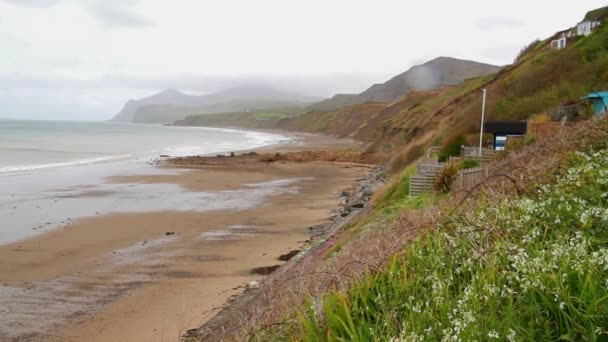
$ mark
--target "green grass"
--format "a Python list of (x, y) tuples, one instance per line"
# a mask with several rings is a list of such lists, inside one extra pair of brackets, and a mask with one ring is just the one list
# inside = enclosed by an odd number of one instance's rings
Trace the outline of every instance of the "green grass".
[(494, 111), (497, 118), (506, 119), (525, 119), (548, 110), (557, 108), (570, 101), (575, 101), (591, 91), (608, 89), (608, 34), (608, 25), (602, 25), (596, 32), (589, 36), (570, 42), (566, 49), (558, 51), (544, 49), (531, 51), (529, 60), (498, 85), (491, 95), (496, 98), (495, 102), (490, 97), (490, 112)]
[(443, 197), (441, 195), (431, 194), (425, 194), (417, 196), (409, 196), (409, 178), (416, 173), (416, 163), (412, 163), (405, 168), (375, 203), (374, 208), (368, 213), (347, 227), (347, 232), (327, 253), (326, 258), (330, 258), (333, 254), (341, 249), (343, 245), (355, 236), (366, 230), (389, 225), (395, 221), (397, 215), (404, 210), (413, 210), (420, 209), (437, 202)]
[(378, 201), (377, 204), (378, 207), (385, 207), (396, 201), (404, 198), (409, 195), (409, 191), (410, 177), (416, 173), (416, 167), (417, 163), (415, 162), (409, 165), (397, 176), (397, 180), (391, 185)]
[(585, 17), (586, 20), (604, 20), (608, 18), (608, 6), (604, 7), (593, 10), (587, 13)]
[(275, 112), (265, 111), (263, 112), (256, 112), (255, 111), (254, 116), (259, 119), (280, 119), (289, 117), (293, 116), (288, 114), (280, 112)]
[(409, 165), (400, 173), (395, 182), (390, 185), (384, 194), (380, 197), (376, 203), (375, 210), (381, 215), (390, 219), (393, 219), (395, 215), (404, 210), (413, 210), (420, 209), (437, 202), (443, 197), (441, 195), (433, 194), (424, 194), (417, 196), (409, 196), (410, 178), (416, 173), (417, 161)]
[(572, 161), (571, 168), (553, 184), (539, 186), (536, 196), (483, 203), (476, 209), (457, 216), (442, 218), (433, 232), (405, 246), (402, 254), (396, 256), (384, 271), (367, 275), (348, 291), (334, 293), (321, 300), (311, 300), (298, 317), (303, 340), (312, 341), (489, 341), (542, 341), (546, 340), (585, 341), (608, 340), (608, 199), (608, 151), (602, 150), (595, 153), (577, 155)]

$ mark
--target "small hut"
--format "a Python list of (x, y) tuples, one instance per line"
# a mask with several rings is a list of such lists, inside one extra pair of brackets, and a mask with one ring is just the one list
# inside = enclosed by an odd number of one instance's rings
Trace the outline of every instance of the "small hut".
[(525, 135), (527, 131), (527, 121), (489, 121), (484, 124), (484, 132), (486, 132), (493, 135), (494, 139), (494, 150), (504, 150), (507, 143), (509, 139), (519, 139)]
[(608, 91), (601, 91), (599, 92), (593, 92), (582, 98), (582, 100), (586, 100), (590, 102), (593, 106), (594, 111), (596, 115), (601, 115), (605, 114), (608, 110)]

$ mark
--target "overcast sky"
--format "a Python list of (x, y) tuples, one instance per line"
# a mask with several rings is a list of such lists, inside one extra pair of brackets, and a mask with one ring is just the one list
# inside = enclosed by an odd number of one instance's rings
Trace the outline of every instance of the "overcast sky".
[(127, 99), (141, 97), (169, 87), (197, 94), (249, 83), (260, 83), (307, 95), (330, 96), (337, 92), (360, 92), (375, 82), (382, 82), (414, 65), (439, 56), (450, 56), (500, 65), (511, 63), (522, 46), (537, 38), (545, 38), (557, 31), (577, 24), (588, 10), (606, 5), (606, 1), (587, 0), (579, 1), (521, 0), (500, 1), (446, 0), (407, 1), (403, 0), (256, 0), (0, 0), (0, 117), (59, 119), (110, 119)]

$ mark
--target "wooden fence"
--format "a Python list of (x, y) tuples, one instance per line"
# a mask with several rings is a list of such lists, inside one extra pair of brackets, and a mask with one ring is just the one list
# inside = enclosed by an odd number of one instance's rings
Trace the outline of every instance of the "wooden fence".
[(427, 151), (427, 156), (428, 158), (432, 158), (434, 154), (438, 154), (441, 150), (444, 147), (442, 146), (432, 146), (434, 147), (430, 147)]
[(496, 156), (497, 152), (496, 150), (486, 148), (482, 148), (480, 156), (479, 151), (479, 147), (464, 147), (462, 152), (464, 159), (475, 160), (481, 164), (487, 163)]
[[(464, 146), (462, 150), (463, 150), (463, 154), (465, 157), (478, 156), (479, 156), (479, 147)], [(481, 155), (484, 156), (494, 156), (496, 153), (496, 151), (492, 149), (482, 147), (481, 151)]]
[(476, 185), (478, 183), (484, 178), (488, 176), (488, 168), (481, 168), (476, 168), (461, 170), (458, 173), (455, 182), (452, 187), (452, 190), (469, 189)]
[(417, 173), (421, 174), (424, 173), (436, 173), (440, 171), (445, 167), (446, 163), (440, 163), (436, 162), (434, 163), (418, 163), (417, 166)]
[[(409, 191), (410, 196), (417, 195), (428, 192), (434, 192), (434, 187), (435, 179), (445, 166), (445, 164), (417, 164), (417, 173), (410, 178)], [(456, 178), (452, 186), (452, 190), (470, 189), (488, 175), (488, 169), (486, 168), (477, 167), (476, 168), (460, 170), (457, 174)]]
[(528, 122), (528, 133), (539, 139), (541, 139), (553, 136), (559, 133), (565, 126), (571, 125), (574, 123), (564, 122), (550, 122), (538, 123)]
[[(430, 147), (427, 153), (429, 159), (421, 160), (417, 165), (416, 174), (410, 177), (409, 192), (410, 195), (418, 195), (422, 193), (434, 191), (434, 185), (436, 176), (444, 169), (447, 163), (441, 163), (434, 159), (430, 159), (432, 155), (441, 149), (441, 146)], [(469, 188), (475, 185), (487, 175), (487, 168), (477, 167), (479, 168), (460, 170), (457, 175), (452, 189), (458, 189)], [(486, 148), (482, 148), (480, 156), (478, 147), (463, 147), (461, 156), (449, 158), (448, 163), (457, 162), (463, 160), (475, 160), (482, 164), (489, 162), (496, 155), (497, 151)]]

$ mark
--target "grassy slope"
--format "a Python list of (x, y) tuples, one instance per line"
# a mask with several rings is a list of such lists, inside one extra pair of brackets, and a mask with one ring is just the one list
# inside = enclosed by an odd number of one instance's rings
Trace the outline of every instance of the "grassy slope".
[[(532, 153), (549, 176), (539, 176), (525, 197), (481, 198), (462, 215), (443, 214), (433, 219), (433, 230), (402, 249), (387, 266), (368, 274), (351, 286), (326, 296), (313, 296), (308, 304), (301, 306), (298, 320), (269, 335), (261, 334), (262, 339), (290, 335), (311, 341), (332, 340), (366, 341), (371, 340), (410, 341), (449, 338), (465, 340), (605, 340), (608, 336), (608, 240), (605, 229), (608, 225), (606, 194), (608, 190), (608, 155), (605, 138), (593, 140), (595, 152), (567, 156), (564, 152), (577, 144), (567, 145), (565, 150), (553, 155), (539, 148)], [(488, 87), (490, 94), (489, 117), (519, 119), (559, 106), (590, 91), (608, 88), (608, 24), (593, 35), (580, 39), (561, 52), (546, 49), (549, 39), (528, 50), (514, 65), (491, 77), (470, 81), (463, 86), (445, 89), (434, 94), (415, 94), (375, 114), (369, 112), (352, 136), (356, 136), (367, 127), (382, 131), (381, 140), (405, 139), (411, 145), (420, 141), (424, 131), (433, 133), (427, 143), (437, 143), (450, 133), (467, 130), (476, 127), (481, 105), (480, 87)], [(353, 242), (357, 235), (397, 224), (409, 210), (434, 203), (423, 198), (413, 202), (406, 191), (412, 166), (396, 175), (387, 190), (379, 197), (375, 210), (353, 226), (326, 258), (330, 263), (334, 255)], [(303, 115), (292, 128), (308, 130), (308, 123)], [(315, 130), (319, 130), (323, 120), (322, 113), (315, 113)], [(526, 170), (532, 165), (524, 160), (518, 169)], [(331, 120), (343, 119), (338, 112), (331, 112)], [(564, 173), (564, 159), (568, 164), (565, 176), (554, 177)], [(549, 157), (558, 160), (546, 167)], [(585, 151), (590, 151), (588, 146), (577, 145)]]
[(469, 80), (460, 85), (435, 91), (410, 93), (401, 100), (390, 106), (375, 103), (346, 107), (333, 111), (314, 111), (294, 118), (280, 121), (280, 127), (285, 129), (320, 132), (352, 137), (374, 143), (379, 150), (414, 144), (427, 146), (442, 143), (451, 135), (478, 130), (481, 105), (481, 88), (487, 88), (489, 93), (487, 111), (489, 119), (525, 119), (531, 116), (560, 106), (572, 100), (576, 100), (591, 91), (608, 89), (608, 25), (603, 25), (597, 32), (590, 36), (570, 41), (570, 45), (566, 49), (559, 51), (550, 50), (549, 45), (551, 39), (541, 42), (530, 49), (513, 65), (507, 67), (495, 75)]
[(281, 119), (289, 118), (303, 113), (304, 109), (296, 107), (276, 110), (261, 110), (249, 112), (220, 113), (214, 114), (207, 114), (191, 115), (182, 120), (176, 122), (177, 125), (196, 126), (223, 127), (240, 127), (262, 129), (269, 129), (276, 128)]
[(326, 133), (332, 134), (343, 137), (349, 136), (352, 137), (357, 137), (362, 124), (369, 120), (387, 107), (384, 103), (371, 102), (359, 105), (344, 107), (338, 110), (330, 112), (319, 112), (315, 111), (290, 119), (282, 120), (279, 127), (295, 130), (299, 130), (311, 132)]
[(425, 147), (444, 143), (450, 136), (478, 130), (481, 105), (481, 88), (488, 88), (487, 118), (492, 119), (525, 119), (531, 116), (560, 106), (587, 94), (591, 91), (608, 89), (608, 25), (603, 25), (598, 31), (590, 36), (570, 41), (566, 50), (554, 51), (548, 47), (553, 37), (532, 46), (513, 65), (506, 67), (497, 74), (475, 79), (468, 80), (457, 86), (448, 87), (434, 91), (409, 93), (394, 104), (372, 103), (343, 107), (337, 110), (325, 111), (314, 110), (305, 114), (303, 109), (281, 111), (276, 109), (270, 116), (257, 113), (228, 113), (188, 117), (182, 124), (194, 125), (246, 127), (253, 128), (278, 128), (290, 130), (333, 134), (373, 142), (370, 152), (392, 153), (395, 148), (407, 149), (417, 145), (420, 152)]
[(585, 17), (586, 20), (604, 20), (608, 19), (608, 6), (601, 8), (588, 12), (586, 16)]
[(577, 100), (591, 91), (608, 89), (608, 25), (603, 25), (597, 32), (589, 36), (571, 42), (566, 49), (559, 51), (553, 51), (546, 48), (535, 49), (522, 57), (524, 61), (517, 71), (509, 75), (501, 82), (491, 88), (491, 92), (495, 94), (490, 103), (497, 118), (524, 119), (533, 114), (561, 106), (571, 100)]
[[(268, 297), (268, 310), (283, 313), (275, 322), (252, 320), (250, 339), (255, 340), (340, 340), (345, 341), (390, 340), (399, 341), (440, 340), (444, 337), (458, 335), (463, 340), (490, 340), (490, 335), (502, 340), (515, 336), (515, 340), (567, 339), (572, 340), (601, 340), (608, 335), (598, 335), (608, 330), (608, 272), (608, 239), (605, 230), (608, 225), (607, 201), (608, 183), (605, 179), (608, 174), (608, 124), (605, 120), (595, 123), (583, 123), (570, 127), (557, 136), (538, 141), (491, 164), (490, 175), (505, 174), (517, 181), (522, 198), (517, 195), (507, 178), (497, 178), (453, 213), (460, 197), (430, 195), (411, 197), (407, 195), (407, 185), (415, 169), (412, 164), (395, 176), (385, 189), (375, 196), (374, 208), (335, 237), (319, 262), (305, 260), (304, 277), (280, 279), (276, 283), (301, 297), (309, 294), (308, 303), (280, 292)], [(521, 291), (535, 277), (541, 277), (542, 284), (528, 294)], [(590, 157), (573, 154), (573, 150), (590, 151), (590, 146), (599, 153)], [(518, 252), (530, 265), (517, 264), (511, 252)], [(367, 265), (367, 275), (352, 269), (353, 265)], [(553, 259), (553, 250), (564, 247), (565, 254)], [(518, 280), (516, 270), (528, 266), (533, 273), (523, 269)], [(339, 276), (319, 279), (339, 271)]]
[(436, 222), (434, 230), (410, 243), (380, 272), (370, 273), (345, 292), (334, 292), (320, 301), (311, 302), (301, 314), (299, 332), (306, 341), (347, 341), (394, 340), (399, 341), (454, 340), (602, 340), (608, 336), (608, 237), (605, 230), (608, 225), (606, 194), (608, 190), (608, 151), (604, 145), (594, 152), (577, 154), (569, 158), (569, 167), (563, 176), (522, 198), (508, 198), (498, 201), (480, 201), (475, 209), (463, 215), (446, 215)]

